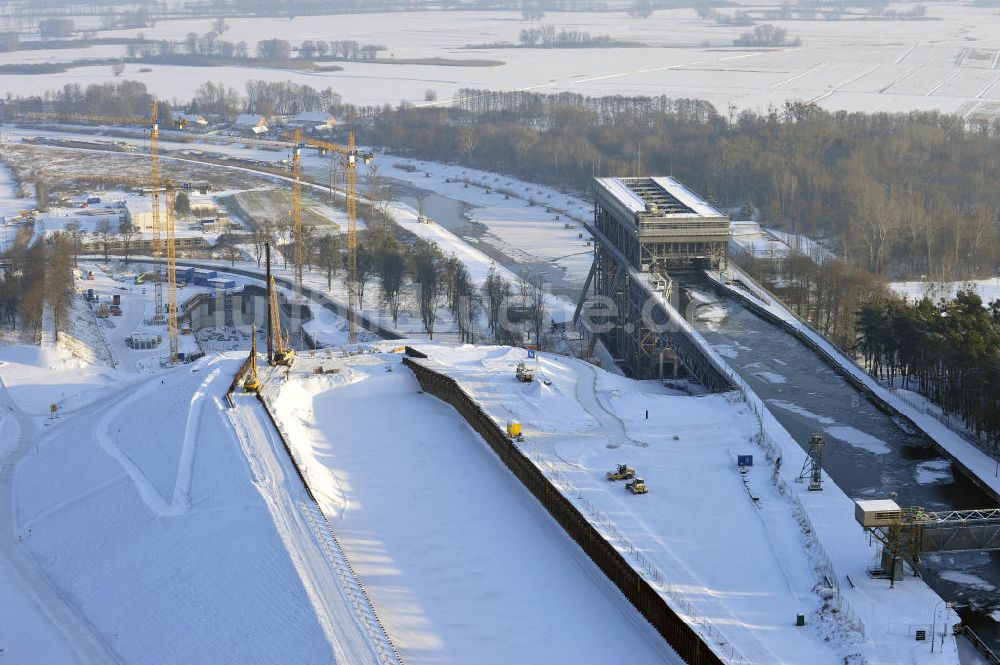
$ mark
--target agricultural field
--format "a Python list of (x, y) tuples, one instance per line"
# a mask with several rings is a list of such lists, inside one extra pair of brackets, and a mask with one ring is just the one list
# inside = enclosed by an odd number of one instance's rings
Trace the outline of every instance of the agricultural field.
[[(420, 12), (301, 17), (281, 22), (266, 18), (229, 19), (225, 39), (250, 43), (273, 36), (296, 45), (306, 40), (355, 40), (387, 47), (378, 58), (405, 63), (337, 62), (343, 71), (292, 71), (246, 67), (196, 67), (129, 63), (123, 78), (142, 81), (161, 98), (185, 100), (207, 79), (241, 89), (248, 79), (291, 80), (318, 88), (330, 87), (354, 104), (423, 103), (426, 91), (434, 90), (440, 103), (449, 103), (462, 88), (516, 89), (601, 95), (656, 95), (708, 99), (722, 112), (747, 109), (764, 110), (791, 100), (813, 101), (825, 108), (861, 111), (937, 110), (971, 117), (1000, 115), (1000, 13), (994, 8), (931, 2), (922, 20), (878, 20), (856, 13), (839, 20), (767, 20), (803, 43), (798, 47), (763, 49), (733, 47), (733, 40), (750, 28), (699, 19), (692, 9), (659, 10), (647, 19), (632, 18), (625, 12), (585, 13), (548, 12), (540, 22), (526, 22), (515, 12)], [(517, 42), (520, 30), (545, 25), (642, 44), (640, 48), (467, 48), (476, 45)], [(115, 79), (110, 67), (101, 65), (42, 75), (0, 75), (0, 87), (16, 95), (72, 83), (87, 84)], [(183, 39), (190, 31), (201, 35), (212, 29), (212, 20), (159, 21), (153, 29), (97, 33), (101, 36), (135, 36), (141, 31), (147, 39)], [(55, 62), (96, 57), (98, 49), (29, 51), (31, 63), (44, 56)], [(730, 15), (740, 8), (755, 15), (778, 6), (744, 3), (725, 8), (720, 13)], [(0, 65), (26, 62), (24, 52), (0, 55)], [(895, 4), (889, 8), (901, 14), (912, 10), (912, 4)], [(422, 64), (435, 57), (453, 61), (450, 65)], [(495, 66), (471, 66), (482, 59), (503, 62)], [(99, 55), (107, 57), (115, 47), (101, 46)]]

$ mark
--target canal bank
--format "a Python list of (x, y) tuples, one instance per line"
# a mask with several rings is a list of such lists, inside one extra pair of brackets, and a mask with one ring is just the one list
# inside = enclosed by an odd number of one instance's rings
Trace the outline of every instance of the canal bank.
[[(745, 307), (745, 300), (729, 292), (717, 293), (715, 284), (702, 277), (684, 277), (680, 287), (692, 298), (689, 320), (741, 378), (756, 392), (777, 420), (803, 448), (813, 433), (821, 432), (827, 441), (822, 464), (832, 479), (851, 499), (896, 497), (901, 505), (925, 507), (929, 510), (981, 508), (995, 505), (990, 496), (961, 472), (954, 472), (950, 459), (939, 453), (913, 425), (880, 409), (829, 363), (785, 328)], [(925, 555), (921, 572), (925, 581), (943, 598), (968, 607), (959, 614), (995, 651), (1000, 647), (1000, 601), (995, 590), (1000, 587), (1000, 553), (962, 552)], [(927, 607), (929, 621), (934, 608)]]

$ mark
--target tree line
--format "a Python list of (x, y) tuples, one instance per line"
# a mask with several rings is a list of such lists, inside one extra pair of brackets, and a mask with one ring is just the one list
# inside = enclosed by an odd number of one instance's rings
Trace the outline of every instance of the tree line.
[(721, 115), (706, 101), (657, 97), (587, 97), (565, 93), (556, 95), (480, 90), (460, 90), (453, 109), (403, 108), (381, 113), (363, 139), (430, 160), (458, 162), (580, 192), (588, 191), (593, 175), (672, 174), (721, 208), (736, 211), (749, 200), (770, 226), (827, 241), (845, 261), (883, 277), (927, 276), (939, 280), (989, 276), (1000, 258), (997, 179), (1000, 175), (1000, 118), (969, 126), (961, 117), (933, 112), (913, 112), (905, 114), (830, 112), (808, 103), (790, 103), (763, 113), (748, 111)]
[(904, 388), (914, 388), (940, 406), (945, 413), (959, 416), (978, 437), (1000, 452), (1000, 300), (993, 301), (987, 310), (978, 294), (972, 290), (960, 290), (954, 299), (934, 301), (926, 297), (914, 303), (900, 298), (884, 298), (861, 307), (858, 325), (858, 349), (868, 368), (876, 377), (896, 383)]
[(3, 254), (6, 265), (0, 272), (0, 320), (6, 329), (32, 333), (42, 331), (44, 313), (47, 309), (52, 317), (56, 330), (68, 330), (69, 311), (74, 293), (73, 282), (74, 261), (72, 244), (68, 234), (57, 233), (29, 244), (25, 238)]

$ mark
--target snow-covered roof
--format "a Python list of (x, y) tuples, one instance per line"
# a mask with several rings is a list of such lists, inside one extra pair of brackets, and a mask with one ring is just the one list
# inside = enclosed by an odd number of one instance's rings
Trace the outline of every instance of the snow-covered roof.
[(300, 122), (319, 123), (325, 123), (332, 124), (335, 122), (335, 118), (327, 113), (322, 112), (304, 111), (294, 116), (293, 120)]
[(264, 117), (259, 114), (240, 114), (234, 123), (239, 126), (253, 126), (261, 124), (264, 122)]
[(596, 178), (595, 180), (613, 195), (629, 210), (634, 213), (640, 213), (646, 211), (646, 205), (642, 198), (629, 189), (620, 178)]
[(595, 182), (628, 211), (633, 214), (644, 213), (662, 217), (684, 217), (725, 218), (725, 215), (672, 177), (631, 177), (629, 178), (596, 178)]
[(653, 177), (652, 180), (684, 205), (691, 209), (696, 215), (704, 217), (724, 217), (724, 214), (689, 189), (674, 178), (669, 177)]
[(863, 511), (870, 512), (884, 512), (901, 511), (900, 507), (895, 501), (888, 499), (880, 499), (876, 500), (857, 500), (856, 503)]
[(182, 111), (171, 111), (171, 118), (176, 121), (183, 120), (190, 123), (203, 124), (207, 124), (207, 120), (202, 116), (198, 114), (187, 113)]

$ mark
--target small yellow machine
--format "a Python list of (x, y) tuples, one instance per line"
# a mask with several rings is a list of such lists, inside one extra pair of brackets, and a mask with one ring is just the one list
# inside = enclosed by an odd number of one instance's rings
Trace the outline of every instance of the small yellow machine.
[(291, 367), (295, 358), (295, 350), (290, 346), (287, 334), (283, 335), (280, 324), (279, 306), (277, 289), (272, 276), (271, 281), (269, 311), (271, 319), (271, 327), (274, 337), (274, 346), (273, 357), (271, 361), (273, 365), (280, 366)]
[(533, 370), (529, 368), (525, 362), (519, 362), (516, 368), (516, 376), (519, 381), (527, 383), (534, 381), (534, 374)]
[(614, 481), (631, 479), (635, 477), (635, 472), (634, 468), (629, 467), (625, 464), (619, 464), (616, 470), (610, 471), (606, 474), (608, 480)]
[(254, 327), (252, 334), (252, 338), (251, 363), (248, 375), (244, 382), (243, 387), (246, 392), (258, 392), (262, 385), (257, 373), (257, 357), (256, 334)]
[(648, 488), (643, 478), (636, 478), (626, 483), (626, 487), (632, 494), (644, 494), (648, 492)]

